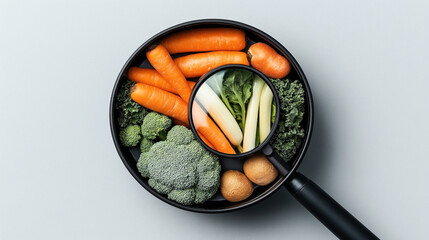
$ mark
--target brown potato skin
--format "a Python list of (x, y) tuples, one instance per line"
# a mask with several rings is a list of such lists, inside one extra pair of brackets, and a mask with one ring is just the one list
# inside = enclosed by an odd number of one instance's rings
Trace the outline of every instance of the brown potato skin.
[(238, 202), (244, 200), (250, 196), (253, 192), (253, 185), (244, 174), (238, 171), (234, 170), (228, 170), (222, 175), (221, 180), (220, 189), (222, 194), (225, 199), (231, 202)]
[(250, 158), (249, 158), (244, 162), (243, 169), (245, 174), (249, 180), (258, 185), (264, 186), (269, 184), (276, 179), (278, 175), (278, 171), (270, 161), (263, 155), (256, 155)]

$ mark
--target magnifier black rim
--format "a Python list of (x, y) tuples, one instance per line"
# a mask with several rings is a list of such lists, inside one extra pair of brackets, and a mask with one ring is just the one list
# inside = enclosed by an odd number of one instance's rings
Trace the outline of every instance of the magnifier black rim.
[[(250, 66), (239, 64), (227, 64), (213, 69), (204, 75), (196, 84), (193, 89), (189, 100), (188, 109), (188, 121), (192, 131), (200, 143), (207, 149), (211, 152), (217, 155), (227, 158), (242, 158), (253, 155), (261, 151), (269, 142), (275, 133), (275, 131), (277, 128), (280, 116), (280, 105), (279, 98), (274, 86), (268, 78), (263, 73), (256, 69)], [(266, 139), (252, 150), (243, 153), (231, 154), (223, 153), (215, 150), (206, 144), (199, 136), (193, 121), (192, 111), (192, 107), (194, 103), (195, 98), (199, 88), (212, 76), (216, 73), (223, 70), (227, 70), (230, 69), (243, 69), (254, 73), (260, 77), (270, 88), (273, 94), (273, 98), (275, 102), (276, 107), (275, 118), (274, 122), (271, 127), (271, 130)]]
[[(147, 191), (160, 200), (170, 205), (183, 210), (202, 213), (220, 213), (233, 211), (245, 208), (260, 202), (270, 196), (288, 182), (299, 167), (308, 148), (312, 134), (314, 118), (314, 110), (312, 94), (309, 84), (305, 75), (299, 64), (289, 51), (280, 43), (268, 34), (261, 30), (250, 25), (241, 22), (225, 19), (199, 19), (181, 23), (170, 27), (154, 35), (136, 49), (131, 55), (121, 69), (115, 82), (112, 90), (109, 107), (109, 119), (112, 138), (116, 149), (123, 163), (129, 172), (138, 183)], [(244, 30), (256, 35), (268, 43), (288, 59), (291, 65), (297, 73), (305, 90), (306, 112), (307, 123), (304, 127), (305, 131), (305, 136), (302, 141), (300, 151), (297, 152), (289, 174), (276, 182), (270, 189), (251, 199), (234, 205), (216, 208), (208, 208), (198, 205), (189, 206), (180, 204), (174, 201), (169, 199), (164, 195), (157, 192), (148, 185), (147, 181), (143, 179), (137, 170), (135, 162), (130, 163), (128, 160), (128, 148), (122, 146), (119, 139), (119, 128), (116, 117), (117, 117), (115, 107), (117, 95), (119, 91), (119, 87), (129, 68), (140, 58), (141, 54), (145, 54), (147, 48), (168, 34), (181, 30), (202, 26), (204, 25), (216, 25), (220, 27), (236, 27)]]

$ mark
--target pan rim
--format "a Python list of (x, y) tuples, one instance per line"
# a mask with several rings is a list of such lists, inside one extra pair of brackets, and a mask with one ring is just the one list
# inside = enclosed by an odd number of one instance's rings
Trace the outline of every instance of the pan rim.
[[(250, 25), (237, 21), (225, 19), (199, 19), (181, 23), (168, 28), (154, 35), (137, 48), (124, 64), (117, 77), (112, 90), (109, 108), (109, 113), (110, 129), (115, 147), (124, 165), (137, 182), (153, 195), (164, 202), (180, 209), (193, 212), (204, 213), (220, 213), (233, 211), (245, 208), (252, 205), (260, 202), (270, 196), (275, 192), (283, 185), (291, 179), (296, 172), (302, 161), (308, 148), (311, 139), (313, 128), (314, 117), (313, 100), (311, 90), (305, 74), (296, 60), (286, 48), (275, 39), (266, 33)], [(305, 126), (305, 135), (300, 150), (296, 155), (295, 161), (288, 175), (279, 179), (271, 188), (250, 200), (235, 205), (222, 208), (215, 208), (211, 209), (199, 207), (198, 205), (192, 205), (188, 206), (177, 203), (160, 194), (146, 184), (133, 169), (127, 161), (125, 156), (121, 149), (114, 118), (115, 104), (115, 98), (118, 91), (119, 83), (125, 72), (136, 57), (145, 49), (161, 37), (170, 33), (181, 29), (193, 27), (205, 24), (216, 24), (226, 26), (237, 27), (253, 33), (267, 40), (279, 51), (286, 56), (297, 73), (305, 89), (305, 96), (307, 103), (306, 115), (308, 113), (307, 122), (307, 126)]]

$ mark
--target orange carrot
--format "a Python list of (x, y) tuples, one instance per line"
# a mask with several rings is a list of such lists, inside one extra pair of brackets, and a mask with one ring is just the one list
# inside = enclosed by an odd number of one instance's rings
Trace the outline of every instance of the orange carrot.
[[(216, 150), (214, 146), (199, 132), (197, 131), (198, 134), (201, 139), (202, 140), (211, 148), (215, 150)], [(190, 128), (189, 124), (188, 123), (188, 122), (185, 123), (173, 118), (172, 120), (174, 124), (179, 125), (186, 126), (184, 127)]]
[(214, 146), (199, 132), (197, 131), (198, 134), (202, 141), (212, 149), (216, 150)]
[(169, 84), (169, 82), (164, 79), (156, 70), (152, 69), (143, 68), (135, 67), (131, 67), (128, 71), (128, 79), (129, 79), (136, 82), (142, 83), (156, 87), (160, 88), (167, 91), (174, 93), (177, 93), (173, 87)]
[(191, 89), (192, 90), (196, 84), (196, 82), (191, 81), (187, 81), (189, 86)]
[(177, 65), (182, 72), (184, 76), (189, 78), (202, 76), (202, 75), (215, 68), (223, 65), (232, 64), (238, 64), (249, 65), (246, 53), (242, 52), (234, 51), (217, 51), (213, 52), (201, 53), (193, 54), (177, 58), (174, 60)]
[[(130, 90), (131, 94), (131, 99), (143, 106), (149, 109), (160, 113), (166, 115), (183, 123), (188, 123), (188, 106), (179, 96), (156, 87), (140, 83), (136, 83)], [(193, 117), (196, 129), (214, 146), (216, 150), (226, 153), (234, 154), (235, 152), (226, 138), (221, 131), (209, 116), (200, 108), (198, 104), (194, 104)]]
[(151, 64), (157, 71), (177, 92), (184, 101), (188, 104), (191, 93), (191, 90), (188, 85), (186, 79), (178, 67), (173, 60), (165, 47), (161, 45), (155, 46), (150, 46), (146, 54), (147, 58)]
[(249, 48), (248, 53), (249, 58), (252, 66), (259, 70), (267, 76), (273, 78), (283, 78), (289, 74), (291, 68), (289, 63), (286, 58), (279, 54), (272, 48), (268, 45), (264, 43), (259, 42), (254, 44)]
[(193, 104), (192, 108), (192, 116), (193, 120), (196, 130), (204, 136), (214, 147), (217, 151), (229, 154), (235, 154), (234, 150), (229, 142), (222, 132), (209, 116), (204, 112), (198, 104)]
[(182, 31), (171, 34), (162, 40), (161, 44), (166, 47), (168, 51), (172, 54), (176, 53), (193, 52), (215, 51), (224, 50), (236, 50), (238, 51), (244, 49), (246, 44), (244, 31), (239, 29), (227, 28), (205, 28), (201, 29), (194, 29)]
[(187, 122), (183, 122), (174, 118), (172, 120), (175, 125), (180, 125), (184, 126), (188, 128), (190, 128), (189, 123)]
[[(177, 91), (171, 86), (169, 82), (164, 79), (156, 70), (152, 69), (135, 67), (131, 67), (128, 72), (128, 79), (137, 82), (142, 83), (156, 87), (157, 87), (166, 91), (177, 94)], [(189, 86), (192, 90), (196, 83), (192, 81), (187, 81)]]
[(136, 83), (130, 90), (131, 94), (131, 99), (143, 106), (149, 109), (160, 113), (183, 122), (188, 122), (188, 108), (186, 103), (178, 96), (172, 93), (163, 90), (159, 88), (144, 84), (140, 83)]

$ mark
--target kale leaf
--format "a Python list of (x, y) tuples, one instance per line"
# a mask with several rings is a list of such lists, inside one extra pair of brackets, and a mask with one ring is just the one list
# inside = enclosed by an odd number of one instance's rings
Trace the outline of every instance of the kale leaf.
[(130, 96), (130, 89), (135, 83), (131, 81), (127, 80), (120, 86), (118, 93), (115, 106), (117, 110), (118, 116), (118, 123), (121, 128), (127, 127), (129, 125), (141, 125), (145, 116), (148, 111), (142, 106), (132, 100)]
[(288, 79), (270, 79), (274, 86), (279, 97), (280, 107), (275, 109), (281, 113), (279, 123), (275, 133), (270, 143), (279, 155), (287, 161), (291, 160), (293, 158), (300, 146), (304, 135), (304, 130), (301, 125), (303, 119), (305, 108), (304, 90), (302, 84), (298, 81), (291, 81)]

